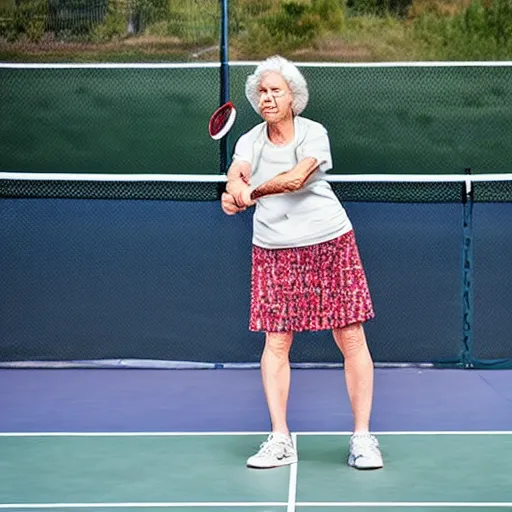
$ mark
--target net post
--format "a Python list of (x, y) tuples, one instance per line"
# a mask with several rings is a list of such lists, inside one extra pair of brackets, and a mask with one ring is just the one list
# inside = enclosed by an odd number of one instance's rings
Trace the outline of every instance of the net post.
[[(225, 103), (229, 100), (229, 77), (228, 54), (228, 0), (219, 0), (220, 2), (221, 17), (220, 38), (220, 103), (221, 105)], [(228, 157), (228, 141), (229, 133), (220, 140), (220, 174), (225, 173), (227, 169)]]
[(472, 356), (473, 334), (472, 336), (473, 318), (473, 189), (471, 179), (471, 168), (466, 168), (465, 173), (468, 178), (465, 182), (465, 189), (463, 197), (463, 234), (462, 285), (463, 343), (461, 361), (464, 368), (473, 368)]

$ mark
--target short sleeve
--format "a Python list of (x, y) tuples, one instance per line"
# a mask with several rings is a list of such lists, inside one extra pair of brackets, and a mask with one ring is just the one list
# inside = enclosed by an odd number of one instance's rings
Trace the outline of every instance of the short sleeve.
[(317, 124), (309, 127), (307, 134), (301, 148), (300, 154), (302, 159), (310, 157), (315, 158), (319, 163), (320, 171), (325, 172), (329, 171), (333, 166), (329, 139), (327, 131), (322, 125)]
[(235, 145), (233, 157), (233, 161), (237, 160), (242, 161), (249, 162), (252, 166), (253, 152), (253, 145), (249, 134), (245, 134), (240, 137)]

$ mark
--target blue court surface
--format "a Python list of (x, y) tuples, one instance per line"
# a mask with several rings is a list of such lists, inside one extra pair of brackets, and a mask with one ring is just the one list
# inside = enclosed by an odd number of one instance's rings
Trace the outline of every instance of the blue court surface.
[(99, 511), (116, 510), (275, 511), (380, 510), (443, 511), (466, 510), (512, 510), (512, 370), (442, 370), (411, 368), (376, 369), (372, 430), (378, 434), (386, 466), (376, 471), (357, 471), (345, 465), (352, 418), (341, 369), (293, 369), (288, 418), (299, 453), (299, 464), (270, 470), (246, 469), (245, 462), (265, 437), (269, 423), (258, 370), (24, 369), (0, 369), (0, 510), (68, 510)]

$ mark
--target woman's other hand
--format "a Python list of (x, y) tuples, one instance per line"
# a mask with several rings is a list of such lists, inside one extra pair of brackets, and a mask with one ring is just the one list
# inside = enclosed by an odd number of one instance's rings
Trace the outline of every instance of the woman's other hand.
[(225, 214), (229, 215), (233, 215), (242, 211), (246, 210), (246, 206), (239, 206), (232, 195), (226, 192), (224, 192), (221, 197), (221, 207)]

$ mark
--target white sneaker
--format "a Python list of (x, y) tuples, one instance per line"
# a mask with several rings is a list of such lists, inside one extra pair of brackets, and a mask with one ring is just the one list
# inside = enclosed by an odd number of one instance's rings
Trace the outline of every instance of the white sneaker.
[(258, 452), (247, 460), (247, 466), (254, 468), (272, 468), (292, 464), (297, 462), (297, 454), (290, 436), (280, 433), (271, 433), (261, 445)]
[(378, 441), (374, 436), (368, 433), (363, 434), (353, 434), (350, 439), (348, 463), (349, 466), (359, 469), (377, 469), (383, 467), (383, 460)]

